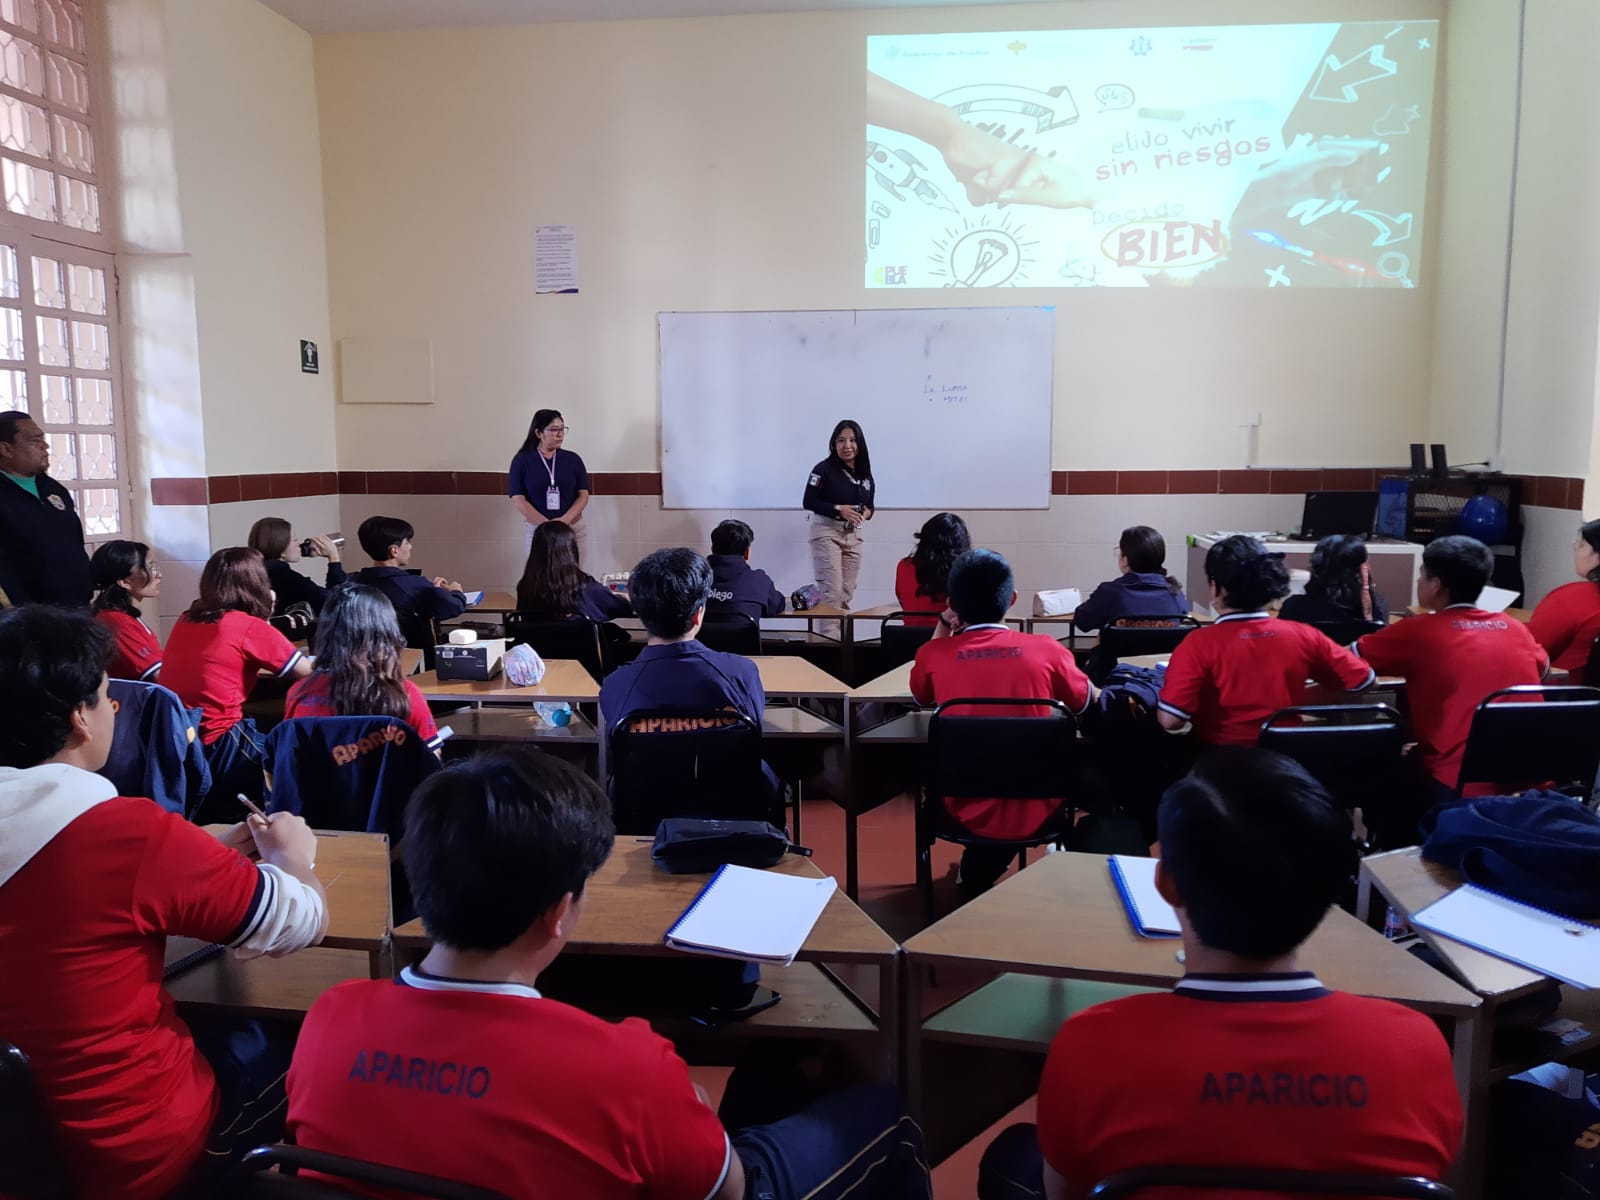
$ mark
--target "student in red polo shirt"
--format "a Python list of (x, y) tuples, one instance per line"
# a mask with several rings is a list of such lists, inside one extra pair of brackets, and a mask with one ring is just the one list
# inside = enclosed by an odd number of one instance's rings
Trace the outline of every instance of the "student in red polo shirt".
[(916, 537), (917, 544), (913, 553), (899, 560), (896, 567), (895, 588), (896, 601), (901, 610), (909, 614), (927, 614), (906, 617), (905, 625), (926, 627), (934, 625), (939, 615), (947, 606), (946, 588), (949, 574), (957, 558), (972, 547), (966, 522), (958, 515), (946, 512), (936, 514), (925, 522)]
[(155, 599), (160, 593), (162, 574), (148, 562), (149, 548), (145, 543), (114, 539), (97, 548), (90, 562), (91, 578), (97, 593), (91, 605), (92, 614), (113, 634), (113, 648), (107, 671), (111, 678), (155, 682), (161, 669), (163, 656), (160, 640), (144, 621), (136, 602)]
[(465, 1183), (519, 1200), (637, 1200), (738, 1200), (742, 1197), (926, 1197), (928, 1184), (919, 1135), (891, 1089), (865, 1088), (841, 1092), (789, 1119), (728, 1134), (669, 1042), (636, 1018), (613, 1024), (541, 995), (538, 980), (567, 944), (581, 919), (586, 889), (614, 845), (609, 803), (596, 783), (559, 759), (530, 750), (506, 750), (466, 759), (424, 782), (409, 802), (402, 853), (417, 907), (435, 942), (424, 960), (395, 979), (344, 983), (323, 994), (306, 1016), (289, 1073), (289, 1130), (296, 1144)]
[(1455, 798), (1466, 741), (1476, 706), (1496, 689), (1540, 683), (1550, 660), (1524, 624), (1508, 616), (1476, 608), (1476, 601), (1493, 574), (1494, 557), (1486, 545), (1470, 537), (1451, 535), (1434, 540), (1425, 547), (1418, 579), (1418, 602), (1430, 611), (1423, 616), (1407, 618), (1360, 639), (1355, 650), (1379, 672), (1404, 676), (1412, 726), (1422, 765), (1431, 779), (1431, 800), (1442, 801)]
[[(235, 547), (213, 553), (201, 575), (198, 598), (176, 622), (169, 636), (161, 683), (177, 694), (186, 707), (201, 709), (201, 735), (213, 779), (206, 805), (232, 805), (238, 793), (259, 801), (264, 793), (263, 738), (252, 719), (243, 715), (243, 706), (264, 670), (281, 678), (301, 678), (311, 673), (312, 665), (286, 637), (268, 623), (274, 603), (262, 556), (254, 549)], [(199, 821), (217, 819), (217, 814), (203, 806)]]
[(315, 634), (316, 658), (313, 673), (291, 686), (285, 701), (285, 719), (339, 716), (389, 716), (406, 722), (435, 750), (439, 741), (436, 722), (419, 688), (401, 674), (401, 651), (405, 644), (392, 603), (377, 589), (357, 584), (347, 584), (331, 589), (319, 618)]
[[(931, 640), (918, 649), (911, 673), (911, 692), (921, 705), (934, 705), (961, 698), (1035, 698), (1059, 700), (1076, 715), (1085, 712), (1097, 692), (1065, 647), (1052, 637), (1017, 632), (1003, 623), (1004, 615), (1016, 599), (1014, 576), (1004, 557), (989, 549), (975, 549), (958, 556), (950, 572), (947, 587), (949, 606)], [(949, 811), (970, 833), (997, 839), (1028, 838), (1059, 809), (1059, 799), (958, 799), (948, 801)], [(1002, 848), (974, 846), (964, 849), (958, 880), (968, 896), (991, 886), (1004, 871), (1013, 853)], [(1043, 715), (1043, 710), (1020, 705), (1016, 709), (984, 710), (990, 715)]]
[(1377, 677), (1371, 667), (1309, 625), (1275, 619), (1266, 606), (1289, 593), (1289, 577), (1282, 555), (1269, 554), (1259, 540), (1236, 534), (1215, 543), (1206, 555), (1205, 568), (1212, 606), (1219, 615), (1217, 621), (1188, 635), (1174, 651), (1167, 668), (1157, 716), (1162, 727), (1174, 731), (1191, 721), (1196, 739), (1211, 745), (1255, 745), (1264, 721), (1277, 710), (1307, 702), (1308, 680), (1350, 693), (1369, 688)]
[(1330, 991), (1298, 961), (1297, 948), (1314, 932), (1357, 866), (1348, 817), (1297, 763), (1271, 752), (1233, 748), (1216, 751), (1164, 795), (1159, 816), (1161, 851), (1156, 885), (1180, 916), (1186, 973), (1174, 990), (1095, 1005), (1065, 1022), (1051, 1046), (1037, 1099), (1038, 1125), (1007, 1129), (988, 1150), (980, 1171), (980, 1200), (1043, 1195), (1051, 1200), (1082, 1196), (1107, 1175), (1144, 1165), (1226, 1166), (1444, 1179), (1458, 1150), (1463, 1120), (1448, 1047), (1433, 1021), (1396, 1003)]
[(1572, 683), (1584, 683), (1587, 664), (1596, 637), (1600, 635), (1600, 519), (1583, 524), (1573, 545), (1574, 569), (1581, 582), (1568, 583), (1553, 590), (1536, 607), (1528, 622), (1528, 630), (1550, 656), (1553, 668), (1567, 672)]
[(104, 674), (111, 638), (89, 615), (27, 605), (0, 614), (0, 850), (0, 1032), (28, 1056), (63, 1153), (83, 1200), (161, 1200), (187, 1180), (197, 1184), (282, 1127), (282, 1075), (289, 1053), (254, 1022), (212, 1021), (192, 1032), (161, 985), (166, 938), (177, 934), (232, 946), (247, 956), (285, 954), (319, 941), (327, 924), (323, 891), (311, 869), (317, 842), (301, 818), (286, 814), (229, 827), (215, 836), (146, 799), (120, 797), (100, 774), (110, 751), (116, 721)]

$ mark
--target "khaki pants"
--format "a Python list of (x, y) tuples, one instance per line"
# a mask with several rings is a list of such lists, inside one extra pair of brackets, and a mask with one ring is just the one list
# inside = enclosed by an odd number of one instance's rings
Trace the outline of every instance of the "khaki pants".
[(810, 518), (809, 539), (815, 577), (822, 594), (822, 603), (848, 610), (855, 591), (860, 566), (862, 539), (861, 533), (839, 521), (827, 519), (814, 514)]
[[(577, 547), (580, 565), (582, 564), (585, 554), (587, 538), (587, 528), (580, 515), (577, 521), (572, 527), (577, 543)], [(525, 523), (524, 534), (524, 563), (531, 548), (531, 544), (537, 527), (531, 523)]]

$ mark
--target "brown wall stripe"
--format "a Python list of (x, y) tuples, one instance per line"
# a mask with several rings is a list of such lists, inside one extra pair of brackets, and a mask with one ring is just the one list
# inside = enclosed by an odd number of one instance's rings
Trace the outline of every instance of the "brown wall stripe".
[[(403, 471), (327, 471), (313, 472), (152, 479), (152, 502), (157, 505), (192, 505), (331, 495), (505, 495), (506, 476), (503, 472)], [(1052, 471), (1052, 495), (1130, 495), (1299, 494), (1311, 491), (1375, 491), (1381, 476), (1406, 473), (1401, 468), (1306, 468), (1302, 469), (1096, 470)], [(1584, 480), (1570, 477), (1524, 476), (1524, 504), (1577, 511), (1583, 508)], [(596, 495), (661, 496), (661, 475), (655, 472), (590, 474), (591, 486)]]

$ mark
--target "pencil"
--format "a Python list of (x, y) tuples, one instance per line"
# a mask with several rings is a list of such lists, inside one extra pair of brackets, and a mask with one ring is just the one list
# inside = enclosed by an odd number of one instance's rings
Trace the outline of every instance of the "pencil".
[(259, 817), (266, 823), (270, 823), (270, 818), (261, 807), (240, 792), (237, 796), (238, 801), (248, 809), (252, 815)]

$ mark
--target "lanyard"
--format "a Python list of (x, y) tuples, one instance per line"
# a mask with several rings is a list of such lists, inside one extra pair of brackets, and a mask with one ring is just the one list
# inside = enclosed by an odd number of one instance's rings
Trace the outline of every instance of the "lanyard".
[[(556, 486), (555, 456), (548, 460), (545, 459), (542, 453), (538, 453), (539, 459), (546, 469), (549, 477), (549, 482), (552, 487)], [(560, 453), (558, 448), (556, 455)]]

